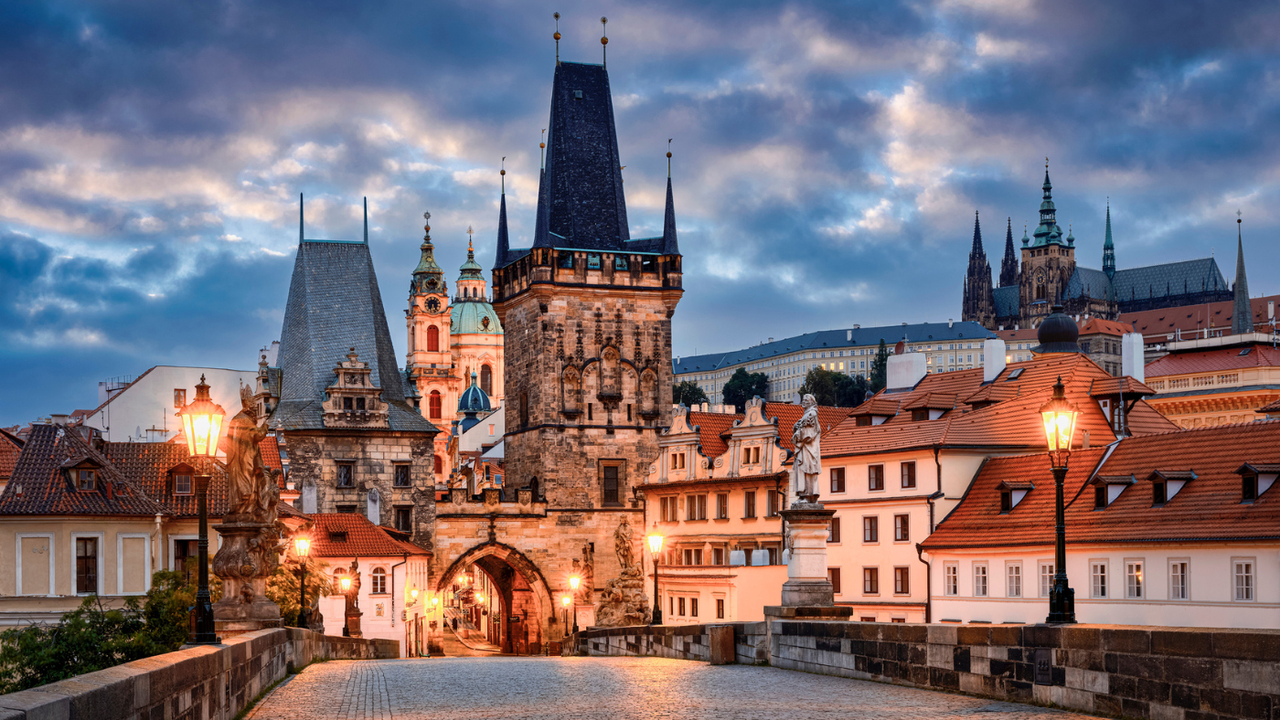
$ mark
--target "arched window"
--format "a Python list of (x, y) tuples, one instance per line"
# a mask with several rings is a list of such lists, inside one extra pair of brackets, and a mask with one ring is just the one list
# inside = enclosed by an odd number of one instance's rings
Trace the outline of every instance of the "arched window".
[(375, 567), (371, 573), (371, 583), (370, 594), (385, 594), (387, 591), (387, 574), (385, 568), (381, 567)]
[(441, 419), (442, 415), (442, 397), (438, 390), (433, 390), (429, 397), (429, 418), (435, 420)]
[(341, 578), (347, 574), (347, 569), (344, 567), (339, 567), (333, 570), (333, 592), (339, 594), (342, 592), (341, 585)]
[(442, 475), (444, 471), (443, 468), (443, 460), (441, 456), (435, 454), (434, 459), (434, 464), (433, 469), (436, 476)]
[(416, 348), (415, 347), (415, 328), (410, 324), (408, 331), (408, 348), (409, 352), (414, 352)]
[(432, 352), (439, 352), (439, 329), (433, 325), (428, 327), (427, 332), (427, 351)]
[(487, 363), (481, 366), (480, 377), (480, 386), (486, 395), (492, 395), (492, 368)]

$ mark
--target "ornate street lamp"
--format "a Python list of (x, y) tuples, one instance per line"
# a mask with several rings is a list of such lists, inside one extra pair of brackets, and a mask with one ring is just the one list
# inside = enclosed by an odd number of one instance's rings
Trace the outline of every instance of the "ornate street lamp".
[(199, 526), (198, 556), (199, 582), (196, 598), (196, 625), (191, 644), (219, 644), (220, 640), (216, 634), (209, 588), (208, 525), (208, 489), (211, 478), (207, 470), (209, 461), (216, 455), (221, 428), (225, 413), (224, 409), (212, 401), (209, 395), (209, 388), (203, 374), (196, 388), (196, 398), (179, 411), (188, 445), (189, 455), (200, 469), (193, 479), (198, 500)]
[(571, 595), (567, 594), (562, 597), (562, 604), (564, 608), (564, 619), (565, 627), (568, 628), (568, 618), (569, 608), (572, 603)]
[(660, 554), (664, 538), (659, 532), (655, 522), (652, 532), (647, 537), (648, 544), (652, 555), (654, 567), (654, 602), (651, 625), (662, 625), (662, 615), (658, 592), (658, 578), (660, 559)]
[(310, 540), (305, 534), (299, 534), (294, 537), (294, 549), (300, 563), (300, 594), (299, 598), (300, 604), (296, 627), (303, 628), (307, 627), (306, 618), (307, 607), (305, 591), (307, 560), (309, 554)]
[[(345, 574), (340, 577), (339, 581), (340, 587), (344, 595), (346, 601), (345, 605), (350, 606), (350, 600), (349, 595), (352, 584), (352, 578)], [(344, 606), (344, 618), (343, 637), (350, 637), (349, 616)]]
[(1069, 586), (1066, 571), (1064, 485), (1076, 422), (1079, 415), (1078, 409), (1066, 400), (1064, 387), (1060, 377), (1054, 387), (1052, 398), (1040, 408), (1046, 436), (1050, 461), (1055, 482), (1056, 500), (1055, 576), (1053, 585), (1050, 590), (1050, 610), (1046, 622), (1056, 624), (1071, 624), (1076, 622), (1074, 610), (1074, 592)]
[(570, 576), (569, 581), (570, 586), (574, 600), (573, 605), (573, 623), (572, 632), (576, 634), (579, 630), (577, 622), (576, 607), (576, 601), (578, 592), (581, 585), (581, 577), (577, 574)]

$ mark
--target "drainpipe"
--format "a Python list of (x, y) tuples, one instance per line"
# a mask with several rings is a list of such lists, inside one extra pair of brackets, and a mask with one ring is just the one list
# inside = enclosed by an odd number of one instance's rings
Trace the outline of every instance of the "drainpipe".
[[(932, 596), (931, 577), (931, 562), (923, 559), (922, 553), (923, 549), (921, 543), (916, 543), (915, 547), (917, 551), (919, 561), (926, 565), (926, 599), (925, 624), (931, 623)], [(930, 508), (932, 512), (932, 504)]]
[(786, 519), (779, 512), (786, 507), (785, 496), (779, 497), (782, 493), (780, 485), (781, 483), (781, 475), (775, 476), (775, 488), (774, 492), (775, 500), (778, 504), (780, 524), (780, 546), (778, 554), (778, 561), (782, 562), (782, 555), (787, 549), (787, 536)]
[(395, 600), (396, 596), (395, 583), (395, 569), (407, 563), (407, 553), (404, 553), (402, 561), (391, 566), (391, 626), (394, 627), (396, 622), (395, 609)]

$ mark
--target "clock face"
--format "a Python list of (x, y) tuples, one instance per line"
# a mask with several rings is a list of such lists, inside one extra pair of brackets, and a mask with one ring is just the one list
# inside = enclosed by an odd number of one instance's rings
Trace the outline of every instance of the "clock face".
[(440, 308), (440, 301), (436, 298), (429, 298), (426, 303), (427, 311), (434, 312), (438, 312)]

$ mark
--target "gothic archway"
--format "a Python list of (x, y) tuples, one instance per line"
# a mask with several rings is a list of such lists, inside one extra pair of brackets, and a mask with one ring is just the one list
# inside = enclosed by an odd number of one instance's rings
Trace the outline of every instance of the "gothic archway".
[[(505, 653), (533, 654), (540, 652), (545, 642), (552, 639), (551, 624), (557, 622), (552, 591), (541, 571), (529, 558), (512, 546), (492, 540), (471, 548), (456, 558), (436, 580), (436, 592), (442, 592), (452, 584), (455, 578), (472, 565), (479, 567), (490, 579), (497, 588), (500, 596), (500, 645)], [(561, 635), (562, 629), (556, 629), (555, 636)]]

